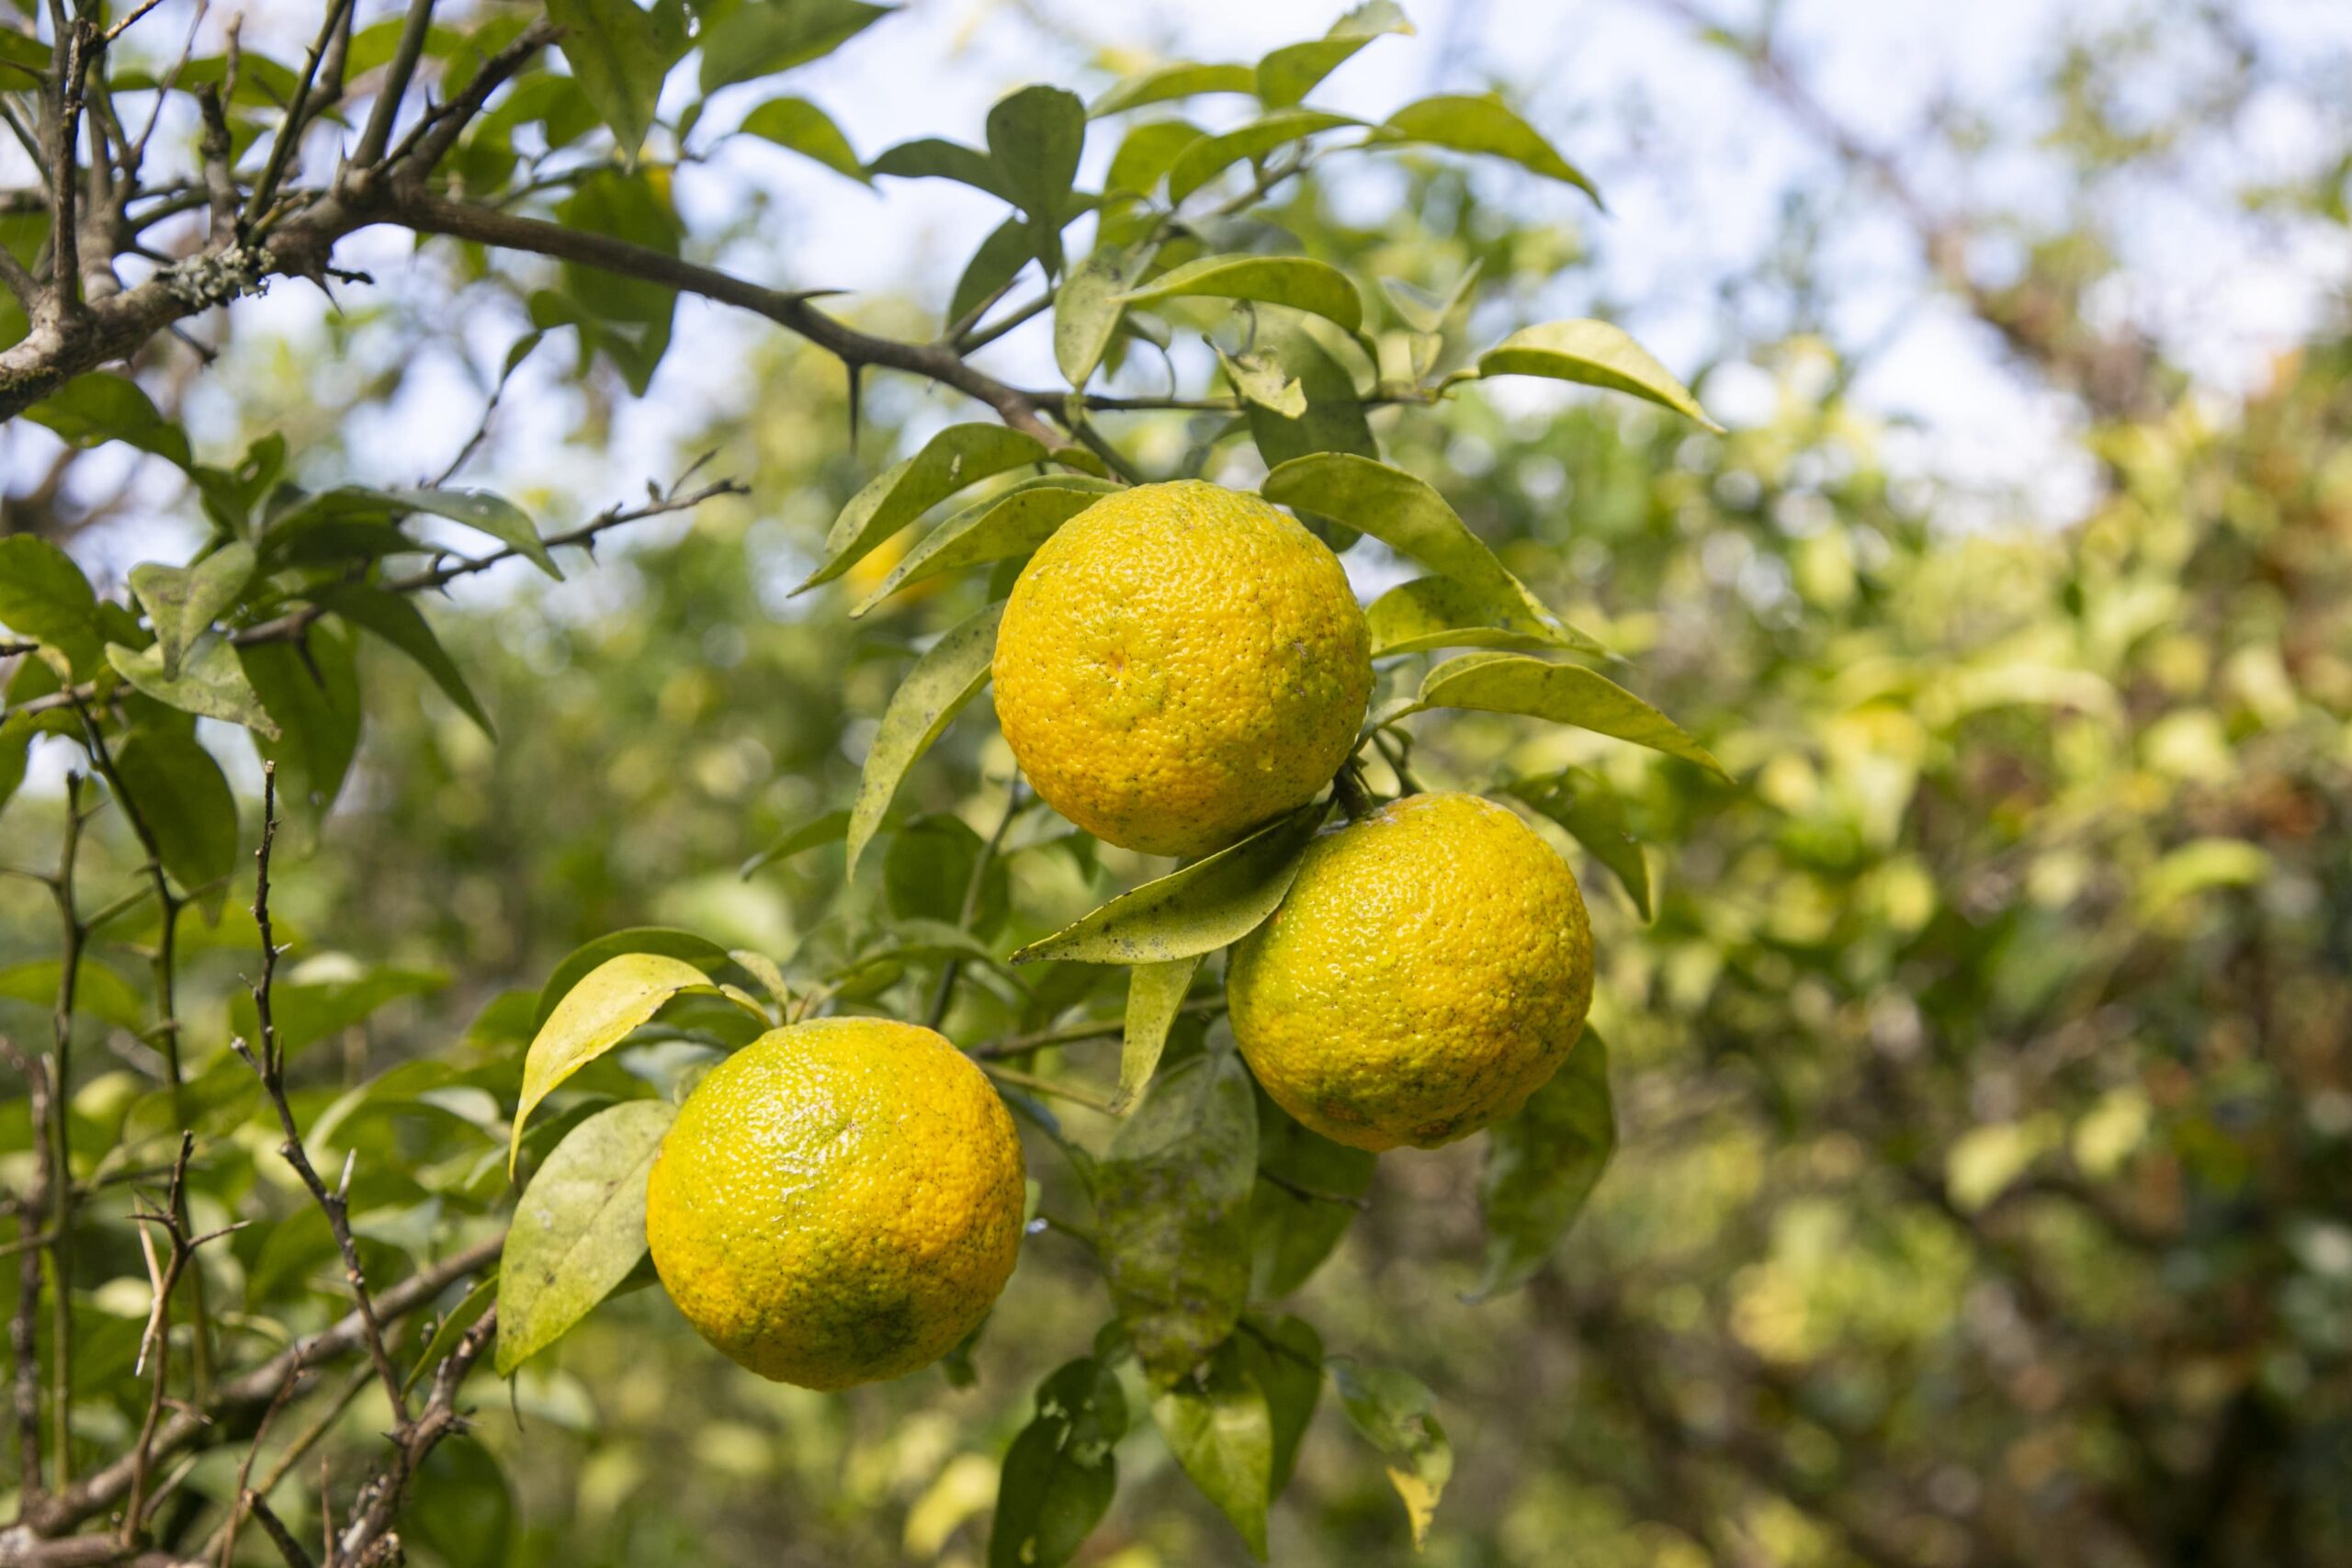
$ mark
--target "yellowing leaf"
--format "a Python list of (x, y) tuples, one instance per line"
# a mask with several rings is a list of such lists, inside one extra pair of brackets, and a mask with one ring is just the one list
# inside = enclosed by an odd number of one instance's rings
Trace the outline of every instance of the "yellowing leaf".
[(1407, 1507), (1417, 1551), (1424, 1544), (1431, 1517), (1451, 1476), (1453, 1461), (1449, 1439), (1436, 1416), (1434, 1396), (1418, 1378), (1396, 1369), (1365, 1367), (1345, 1359), (1327, 1363), (1351, 1426), (1390, 1461), (1386, 1472)]
[(721, 994), (700, 969), (678, 958), (633, 952), (605, 960), (571, 987), (547, 1016), (526, 1052), (520, 1099), (510, 1141), (509, 1173), (513, 1174), (524, 1129), (533, 1110), (564, 1080), (613, 1048), (673, 998), (683, 994)]
[(1204, 257), (1176, 268), (1119, 298), (1131, 304), (1181, 297), (1211, 297), (1250, 300), (1295, 309), (1330, 320), (1352, 333), (1362, 328), (1363, 300), (1352, 280), (1331, 265), (1301, 256), (1226, 254)]

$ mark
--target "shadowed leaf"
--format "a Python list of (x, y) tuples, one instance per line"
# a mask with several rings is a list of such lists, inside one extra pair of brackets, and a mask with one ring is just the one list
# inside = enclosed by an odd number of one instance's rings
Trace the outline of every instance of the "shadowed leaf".
[(1644, 920), (1651, 919), (1650, 882), (1642, 848), (1631, 833), (1623, 802), (1601, 777), (1587, 769), (1570, 768), (1546, 777), (1517, 781), (1507, 787), (1507, 793), (1557, 823), (1613, 873), (1635, 905)]
[(1204, 1364), (1171, 1384), (1153, 1391), (1151, 1407), (1154, 1419), (1178, 1463), (1201, 1491), (1238, 1529), (1251, 1552), (1262, 1561), (1267, 1554), (1266, 1524), (1272, 1461), (1273, 1437), (1266, 1393), (1248, 1373), (1242, 1349), (1229, 1337)]
[(1558, 1069), (1517, 1114), (1492, 1128), (1480, 1189), (1487, 1243), (1484, 1277), (1468, 1300), (1481, 1301), (1518, 1289), (1535, 1274), (1580, 1215), (1614, 1151), (1616, 1136), (1604, 1042), (1589, 1028)]
[(1115, 1446), (1128, 1427), (1128, 1411), (1117, 1375), (1090, 1358), (1065, 1364), (1042, 1382), (1035, 1394), (1035, 1417), (1013, 1438), (1003, 1465), (989, 1545), (988, 1568), (1057, 1568), (1069, 1562), (1108, 1508), (1116, 1486)]
[(1094, 1190), (1104, 1272), (1115, 1306), (1149, 1376), (1163, 1387), (1190, 1372), (1232, 1331), (1247, 1298), (1250, 1284), (1249, 1199), (1255, 1168), (1255, 1090), (1237, 1055), (1227, 1052), (1195, 1054), (1158, 1075), (1094, 1169)]

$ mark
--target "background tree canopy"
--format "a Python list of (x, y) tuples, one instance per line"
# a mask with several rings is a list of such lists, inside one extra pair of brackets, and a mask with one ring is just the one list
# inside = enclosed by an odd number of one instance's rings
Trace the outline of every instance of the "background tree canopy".
[[(2, 1562), (1209, 1562), (1646, 1564), (2352, 1563), (2352, 331), (2341, 298), (2352, 175), (2352, 26), (2295, 6), (2032, 6), (1928, 20), (1849, 4), (1518, 3), (1225, 7), (1180, 22), (1068, 6), (777, 0), (202, 6), (0, 10), (0, 1162), (16, 1263)], [(1232, 1064), (1211, 960), (1139, 1027), (1127, 974), (1100, 954), (1007, 961), (1174, 864), (1095, 843), (1029, 800), (956, 644), (1046, 532), (1104, 490), (1184, 474), (1270, 494), (1338, 546), (1384, 652), (1374, 713), (1435, 702), (1365, 750), (1367, 786), (1473, 789), (1513, 804), (1576, 864), (1596, 928), (1594, 1034), (1521, 1118), (1442, 1151), (1360, 1156), (1292, 1123)], [(629, 1133), (768, 1021), (839, 1011), (939, 1018), (1020, 1112), (1034, 1215), (1016, 1275), (983, 1331), (937, 1369), (840, 1395), (766, 1384), (713, 1355), (666, 1301), (625, 1210)], [(574, 985), (628, 953), (661, 960), (600, 1055), (539, 1097), (526, 1062)], [(1137, 1257), (1225, 1303), (1182, 1380), (1151, 1377), (1132, 1353)], [(1641, 712), (1552, 703), (1524, 671), (1490, 702), (1427, 677), (1462, 650), (1605, 675)], [(536, 1294), (503, 1235), (525, 1190), (571, 1204)]]

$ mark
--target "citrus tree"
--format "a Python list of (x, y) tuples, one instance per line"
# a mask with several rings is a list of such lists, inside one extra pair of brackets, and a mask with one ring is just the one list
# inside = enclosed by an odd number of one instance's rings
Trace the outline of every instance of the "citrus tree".
[[(1383, 453), (1487, 379), (1523, 376), (1602, 387), (1707, 424), (1690, 391), (1614, 325), (1580, 318), (1474, 339), (1482, 256), (1419, 281), (1380, 276), (1377, 239), (1329, 221), (1318, 193), (1353, 166), (1471, 156), (1590, 194), (1586, 177), (1501, 98), (1449, 92), (1366, 120), (1310, 105), (1327, 75), (1408, 22), (1383, 0), (1254, 63), (1170, 63), (1080, 96), (1044, 85), (1004, 96), (969, 141), (924, 137), (861, 160), (822, 109), (772, 85), (886, 17), (853, 0), (458, 8), (417, 1), (376, 22), (334, 2), (287, 60), (197, 13), (176, 49), (151, 42), (171, 12), (54, 8), (2, 34), (16, 85), (0, 96), (40, 176), (7, 205), (0, 407), (83, 448), (119, 443), (180, 471), (203, 544), (106, 593), (38, 532), (0, 539), (0, 621), (12, 639), (0, 757), (13, 792), (42, 736), (73, 753), (48, 863), (17, 871), (54, 907), (51, 952), (6, 972), (6, 994), (47, 1008), (46, 1050), (10, 1043), (28, 1113), (17, 1127), (12, 1562), (313, 1561), (291, 1517), (337, 1562), (479, 1559), (478, 1512), (504, 1503), (462, 1429), (476, 1366), (514, 1374), (614, 1294), (657, 1282), (715, 1346), (762, 1374), (827, 1389), (940, 1365), (962, 1382), (1026, 1233), (1077, 1247), (1108, 1287), (1110, 1318), (1045, 1379), (1004, 1455), (989, 1553), (999, 1563), (1067, 1561), (1112, 1501), (1120, 1438), (1143, 1420), (1255, 1551), (1328, 1382), (1424, 1533), (1453, 1467), (1435, 1393), (1409, 1368), (1342, 1355), (1279, 1303), (1324, 1262), (1362, 1205), (1377, 1151), (1486, 1134), (1487, 1296), (1524, 1285), (1576, 1221), (1614, 1137), (1583, 892), (1537, 820), (1577, 840), (1645, 904), (1647, 872), (1611, 787), (1589, 770), (1487, 778), (1494, 795), (1421, 788), (1414, 746), (1447, 709), (1586, 728), (1720, 780), (1724, 770), (1468, 527), (1446, 492)], [(581, 522), (550, 524), (454, 478), (481, 443), (406, 488), (316, 482), (277, 434), (210, 461), (153, 392), (210, 351), (187, 329), (277, 282), (365, 291), (337, 246), (379, 226), (457, 243), (452, 265), (527, 313), (490, 392), (553, 342), (585, 383), (650, 387), (684, 292), (766, 319), (846, 366), (852, 432), (867, 372), (915, 378), (976, 404), (855, 491), (800, 585), (843, 645), (869, 611), (897, 619), (906, 657), (848, 799), (749, 853), (752, 871), (841, 843), (846, 874), (827, 921), (787, 954), (631, 924), (489, 1004), (460, 1043), (348, 1080), (325, 1047), (436, 982), (421, 971), (311, 964), (271, 896), (288, 833), (325, 844), (368, 716), (363, 643), (408, 660), (482, 733), (531, 721), (480, 704), (419, 600), (518, 558), (549, 577), (611, 529), (758, 490), (695, 470)], [(903, 337), (710, 261), (672, 199), (673, 174), (748, 138), (859, 178), (953, 180), (1001, 203), (939, 321)], [(985, 783), (987, 829), (898, 805), (922, 756), (990, 682), (1012, 766)], [(311, 1483), (303, 1462), (363, 1399), (390, 1441)], [(1041, 389), (989, 369), (984, 351), (1023, 329), (1049, 347), (1061, 384)], [(241, 728), (262, 761), (250, 825), (216, 749)], [(1361, 605), (1340, 556), (1395, 583)], [(1114, 1070), (1072, 1062), (1073, 1047), (1116, 1040)]]

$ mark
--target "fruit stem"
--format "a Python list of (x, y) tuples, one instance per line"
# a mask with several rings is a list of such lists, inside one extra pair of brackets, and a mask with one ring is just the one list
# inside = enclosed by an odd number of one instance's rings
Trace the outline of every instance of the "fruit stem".
[(1357, 762), (1351, 758), (1344, 764), (1332, 782), (1334, 797), (1351, 822), (1361, 820), (1372, 808), (1372, 798), (1362, 778)]

